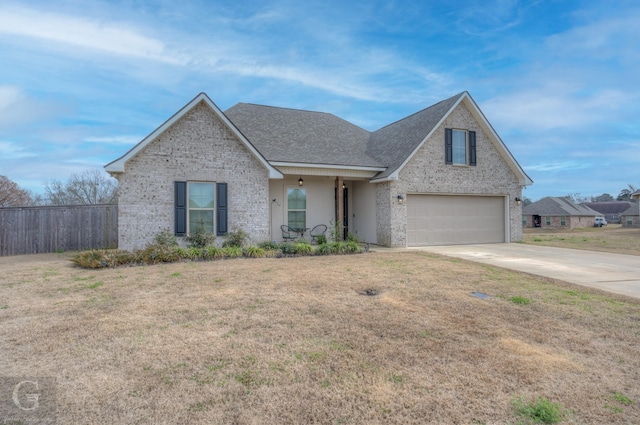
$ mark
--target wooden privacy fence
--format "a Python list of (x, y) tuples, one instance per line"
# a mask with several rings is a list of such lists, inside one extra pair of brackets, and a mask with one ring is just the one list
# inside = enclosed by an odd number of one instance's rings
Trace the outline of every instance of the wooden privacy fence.
[(80, 250), (96, 248), (116, 248), (118, 238), (117, 205), (83, 205), (81, 206), (53, 206), (0, 208), (0, 256)]

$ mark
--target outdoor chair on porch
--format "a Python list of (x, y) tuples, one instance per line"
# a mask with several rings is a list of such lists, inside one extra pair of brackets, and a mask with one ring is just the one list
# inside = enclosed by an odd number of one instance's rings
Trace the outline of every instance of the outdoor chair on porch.
[(286, 225), (281, 225), (282, 237), (285, 241), (290, 241), (294, 240), (298, 238), (298, 234), (297, 230), (290, 227)]
[(327, 226), (323, 224), (319, 224), (321, 225), (316, 225), (310, 232), (311, 241), (313, 242), (317, 242), (317, 238), (321, 236), (324, 236), (327, 230)]

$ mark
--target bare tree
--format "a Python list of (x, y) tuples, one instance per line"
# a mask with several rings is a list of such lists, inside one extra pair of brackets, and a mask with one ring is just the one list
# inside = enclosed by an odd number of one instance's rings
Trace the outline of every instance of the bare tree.
[(629, 187), (622, 190), (616, 199), (619, 201), (629, 201), (631, 196), (634, 192), (638, 191), (638, 187), (635, 186), (631, 184), (627, 186)]
[(52, 205), (83, 205), (106, 204), (116, 203), (117, 197), (117, 183), (115, 179), (98, 170), (88, 170), (78, 174), (73, 173), (65, 183), (58, 180), (53, 180), (45, 184), (45, 191), (48, 202)]
[(19, 185), (11, 180), (7, 176), (0, 175), (0, 207), (19, 206), (26, 206), (34, 204), (30, 191), (20, 188)]
[(588, 202), (590, 198), (583, 196), (579, 193), (570, 193), (572, 194), (567, 194), (565, 197), (575, 204), (579, 204), (581, 203)]

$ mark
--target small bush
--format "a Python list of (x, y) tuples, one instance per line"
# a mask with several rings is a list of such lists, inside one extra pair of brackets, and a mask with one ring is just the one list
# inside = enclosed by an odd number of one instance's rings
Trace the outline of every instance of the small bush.
[(289, 242), (285, 242), (281, 244), (280, 243), (279, 247), (283, 254), (290, 255), (296, 254), (296, 245), (293, 243)]
[(345, 252), (348, 253), (355, 253), (362, 252), (362, 248), (357, 241), (353, 240), (348, 240), (345, 244)]
[(265, 250), (275, 250), (279, 249), (279, 248), (278, 244), (274, 241), (266, 241), (259, 243), (257, 246)]
[(243, 230), (239, 228), (231, 232), (228, 232), (222, 246), (223, 248), (230, 247), (236, 247), (243, 248), (249, 239), (249, 235)]
[(329, 244), (330, 252), (334, 254), (343, 254), (347, 252), (346, 249), (346, 243), (339, 241), (335, 241), (330, 243)]
[(561, 404), (551, 402), (545, 397), (539, 397), (530, 402), (526, 402), (520, 398), (515, 400), (512, 402), (518, 415), (534, 423), (551, 424), (557, 423), (563, 420), (565, 416), (564, 409)]
[(174, 250), (174, 254), (178, 257), (182, 259), (187, 259), (189, 254), (187, 248), (177, 247), (175, 247)]
[(156, 244), (161, 246), (172, 247), (178, 246), (178, 242), (176, 236), (168, 229), (163, 229), (160, 233), (156, 235), (154, 239)]
[(192, 260), (198, 260), (203, 258), (206, 247), (205, 248), (195, 247), (190, 247), (186, 249), (186, 258)]
[(120, 250), (97, 249), (95, 250), (84, 251), (72, 257), (70, 261), (79, 266), (85, 268), (98, 268), (115, 267), (133, 262), (133, 258), (129, 252)]
[(184, 239), (189, 243), (189, 247), (202, 248), (206, 247), (213, 244), (215, 240), (215, 235), (206, 232), (203, 226), (198, 226)]
[(295, 252), (296, 254), (301, 255), (309, 255), (313, 254), (314, 250), (312, 246), (307, 242), (296, 242), (294, 246)]
[(316, 253), (320, 255), (327, 255), (331, 254), (331, 250), (330, 246), (326, 243), (322, 243), (324, 244), (319, 244), (316, 248)]
[(224, 253), (223, 249), (213, 246), (209, 246), (203, 249), (203, 258), (206, 259), (216, 259), (224, 257)]
[(346, 242), (353, 242), (357, 243), (358, 242), (355, 236), (355, 235), (350, 232), (347, 235)]
[(327, 237), (323, 234), (316, 236), (316, 241), (318, 245), (322, 245), (327, 243)]
[(329, 227), (330, 237), (333, 242), (337, 242), (342, 240), (342, 236), (344, 228), (341, 221), (339, 221), (339, 220), (335, 222), (331, 219)]
[(176, 248), (170, 248), (165, 246), (155, 245), (150, 245), (141, 250), (136, 251), (132, 254), (135, 261), (139, 263), (153, 264), (178, 261), (181, 259), (180, 250)]
[(266, 256), (266, 252), (263, 248), (255, 246), (249, 246), (244, 249), (244, 255), (248, 257), (255, 258), (262, 258)]
[(228, 246), (230, 247), (226, 247), (222, 248), (222, 251), (225, 258), (237, 258), (242, 256), (243, 252), (242, 248), (234, 246)]

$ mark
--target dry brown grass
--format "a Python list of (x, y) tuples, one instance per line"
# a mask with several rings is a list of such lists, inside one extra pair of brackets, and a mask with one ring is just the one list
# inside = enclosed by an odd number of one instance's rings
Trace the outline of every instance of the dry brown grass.
[[(330, 424), (494, 424), (519, 423), (511, 403), (513, 398), (543, 396), (571, 410), (567, 423), (604, 424), (640, 424), (640, 304), (635, 300), (497, 268), (414, 251), (346, 256), (236, 260), (96, 270), (76, 269), (64, 254), (0, 258), (0, 368), (3, 376), (55, 376), (60, 424), (102, 423), (277, 424), (325, 423)], [(514, 296), (527, 297), (532, 303), (520, 306), (509, 301)], [(635, 401), (628, 405), (614, 399), (617, 392)], [(472, 290), (492, 295), (487, 301), (471, 296)], [(377, 296), (360, 295), (367, 288), (381, 291)]]
[(634, 228), (623, 228), (618, 224), (611, 224), (607, 226), (599, 228), (591, 227), (587, 228), (565, 229), (536, 229), (528, 228), (524, 229), (523, 242), (529, 244), (607, 252), (635, 255), (640, 255), (640, 229)]

